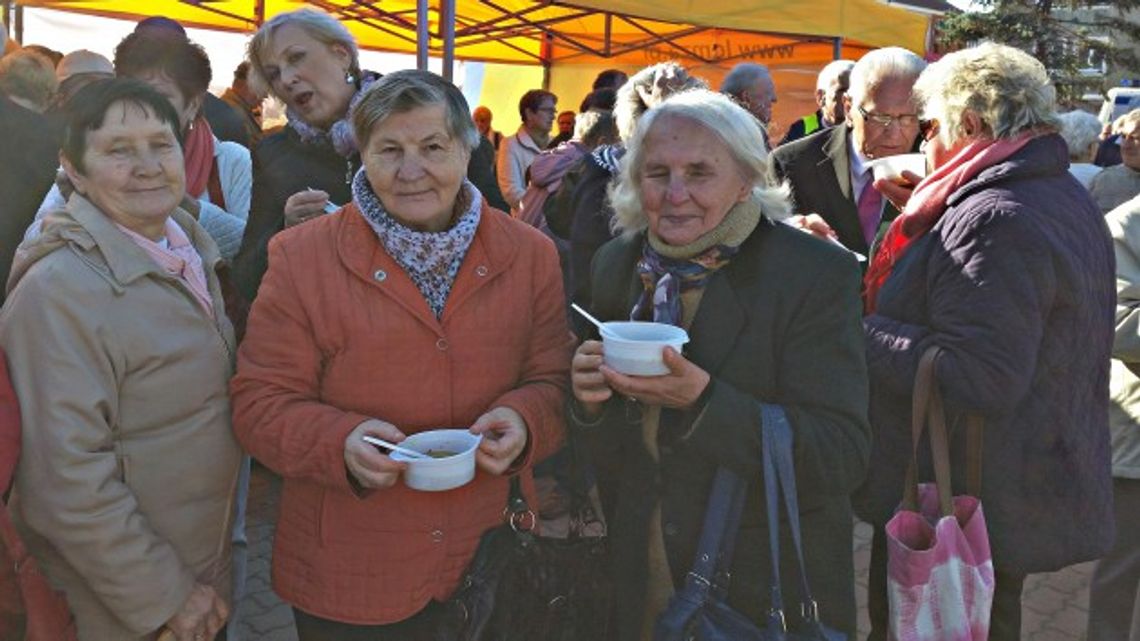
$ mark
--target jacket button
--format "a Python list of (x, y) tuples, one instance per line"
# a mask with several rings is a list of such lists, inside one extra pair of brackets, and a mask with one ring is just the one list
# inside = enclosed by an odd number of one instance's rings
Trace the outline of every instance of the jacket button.
[(440, 351), (444, 351), (448, 349), (448, 343), (446, 339), (441, 338), (436, 341), (436, 346)]
[(437, 529), (432, 531), (430, 535), (433, 542), (438, 543), (442, 542), (444, 537), (443, 531)]
[(666, 522), (663, 527), (663, 533), (667, 536), (673, 537), (677, 535), (678, 529), (675, 523), (671, 522)]
[(386, 280), (387, 275), (385, 271), (381, 269), (377, 269), (373, 275), (375, 280), (379, 282)]
[(487, 267), (483, 265), (476, 266), (475, 272), (477, 276), (483, 277), (487, 276), (489, 271)]

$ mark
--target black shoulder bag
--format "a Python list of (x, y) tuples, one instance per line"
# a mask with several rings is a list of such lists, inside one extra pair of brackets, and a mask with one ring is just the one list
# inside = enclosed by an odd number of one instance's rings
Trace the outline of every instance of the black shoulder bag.
[[(740, 476), (723, 467), (718, 469), (710, 496), (695, 561), (682, 589), (674, 595), (655, 625), (653, 641), (845, 641), (846, 635), (825, 626), (819, 621), (817, 604), (812, 597), (803, 559), (793, 461), (791, 427), (780, 405), (760, 404), (764, 479), (769, 530), (772, 575), (770, 612), (764, 628), (727, 605), (729, 573), (740, 518), (748, 485)], [(779, 570), (779, 507), (781, 490), (799, 566), (802, 592), (801, 621), (797, 631), (787, 631)]]

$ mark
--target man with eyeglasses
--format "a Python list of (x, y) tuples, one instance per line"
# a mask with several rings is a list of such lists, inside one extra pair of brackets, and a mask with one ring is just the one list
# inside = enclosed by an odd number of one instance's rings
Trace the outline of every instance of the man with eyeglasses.
[(535, 89), (526, 92), (520, 100), (519, 111), (522, 122), (516, 134), (503, 140), (498, 152), (496, 165), (498, 182), (501, 192), (511, 207), (511, 216), (518, 217), (519, 203), (526, 191), (527, 183), (527, 170), (535, 158), (548, 146), (555, 117), (557, 97), (553, 93), (543, 90)]
[(850, 77), (850, 86), (844, 99), (846, 125), (824, 130), (778, 148), (773, 152), (772, 165), (776, 180), (789, 180), (800, 226), (819, 235), (833, 238), (852, 251), (868, 256), (873, 242), (899, 211), (875, 188), (868, 161), (913, 151), (920, 129), (918, 111), (911, 94), (914, 83), (926, 65), (920, 57), (903, 48), (889, 47), (869, 52), (854, 65)]

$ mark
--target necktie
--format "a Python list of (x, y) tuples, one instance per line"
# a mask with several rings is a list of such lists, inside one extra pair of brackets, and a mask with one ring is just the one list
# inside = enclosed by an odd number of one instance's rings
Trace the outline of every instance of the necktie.
[(869, 169), (866, 174), (867, 181), (859, 197), (857, 204), (858, 216), (865, 241), (869, 246), (873, 241), (881, 218), (883, 201), (882, 196), (873, 186), (874, 177)]

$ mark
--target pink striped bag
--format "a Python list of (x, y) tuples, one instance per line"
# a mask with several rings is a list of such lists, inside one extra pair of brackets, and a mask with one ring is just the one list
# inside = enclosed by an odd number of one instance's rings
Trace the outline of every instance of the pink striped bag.
[[(915, 384), (912, 424), (912, 460), (908, 468), (903, 500), (899, 510), (886, 525), (888, 552), (888, 599), (890, 610), (890, 638), (895, 641), (987, 641), (994, 588), (994, 572), (983, 511), (980, 501), (982, 424), (980, 417), (970, 416), (968, 420), (967, 495), (952, 496), (951, 489), (948, 439), (941, 397), (935, 377), (935, 366), (942, 348), (932, 347), (921, 358)], [(935, 483), (917, 484), (917, 449), (927, 421), (930, 425), (930, 437)]]

